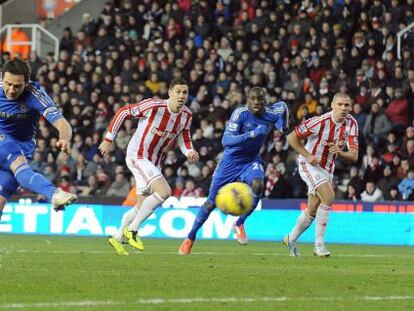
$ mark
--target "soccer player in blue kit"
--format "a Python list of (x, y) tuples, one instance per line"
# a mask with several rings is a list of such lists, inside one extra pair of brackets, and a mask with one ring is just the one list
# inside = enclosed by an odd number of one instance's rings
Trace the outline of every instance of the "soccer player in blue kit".
[(30, 69), (24, 61), (19, 59), (7, 61), (2, 68), (0, 84), (0, 219), (7, 200), (16, 190), (20, 186), (42, 195), (50, 201), (55, 210), (62, 210), (67, 205), (76, 201), (77, 196), (54, 186), (51, 182), (42, 175), (32, 170), (28, 163), (36, 146), (35, 137), (38, 120), (41, 115), (59, 131), (59, 138), (56, 145), (62, 152), (69, 152), (72, 133), (71, 126), (58, 110), (53, 102), (38, 82), (29, 81)]
[(219, 189), (224, 185), (236, 181), (241, 181), (250, 185), (253, 191), (254, 197), (253, 208), (246, 214), (238, 218), (233, 226), (237, 239), (240, 244), (247, 244), (247, 239), (244, 228), (244, 223), (246, 219), (253, 211), (261, 198), (264, 186), (264, 163), (260, 158), (260, 151), (266, 140), (267, 135), (274, 127), (280, 131), (285, 131), (288, 126), (288, 112), (286, 104), (282, 102), (267, 105), (267, 97), (265, 89), (260, 87), (254, 87), (248, 92), (247, 105), (235, 109), (227, 125), (222, 141), (224, 148), (223, 156), (214, 173), (213, 178), (208, 197), (204, 205), (200, 207), (199, 211), (192, 228), (187, 237), (180, 246), (179, 253), (184, 255), (190, 254), (197, 232), (208, 218), (210, 214), (215, 207), (215, 198)]

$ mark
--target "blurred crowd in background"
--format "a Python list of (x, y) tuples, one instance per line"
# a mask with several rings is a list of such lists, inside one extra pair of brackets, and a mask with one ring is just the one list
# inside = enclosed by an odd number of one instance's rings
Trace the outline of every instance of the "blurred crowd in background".
[[(186, 77), (190, 86), (189, 106), (193, 113), (192, 135), (194, 146), (200, 153), (200, 163), (190, 165), (174, 145), (163, 162), (163, 172), (172, 187), (174, 196), (205, 196), (208, 192), (212, 174), (222, 152), (221, 139), (225, 125), (235, 107), (245, 104), (247, 91), (254, 86), (266, 87), (270, 102), (285, 100), (290, 110), (291, 128), (302, 121), (330, 110), (330, 102), (334, 93), (340, 91), (349, 93), (353, 99), (353, 115), (359, 123), (360, 156), (358, 163), (351, 165), (339, 159), (336, 164), (334, 183), (337, 200), (414, 200), (414, 31), (404, 34), (400, 60), (397, 56), (397, 32), (414, 22), (414, 0), (359, 0), (325, 1), (227, 0), (210, 1), (202, 0), (154, 1), (107, 1), (98, 19), (85, 12), (80, 30), (74, 34), (71, 28), (66, 28), (61, 38), (58, 61), (52, 54), (41, 60), (33, 51), (29, 57), (33, 80), (39, 80), (74, 128), (73, 150), (68, 156), (55, 149), (56, 134), (42, 119), (32, 166), (64, 189), (86, 196), (104, 195), (126, 197), (135, 183), (124, 162), (126, 148), (136, 126), (136, 120), (127, 120), (117, 136), (112, 154), (102, 157), (97, 148), (113, 115), (123, 105), (151, 97), (167, 98), (168, 84), (173, 77)], [(275, 130), (268, 138), (261, 157), (267, 162), (265, 198), (305, 198), (308, 191), (299, 176), (296, 162), (297, 155), (289, 148), (284, 135)], [(3, 52), (1, 62), (6, 61), (11, 55)]]

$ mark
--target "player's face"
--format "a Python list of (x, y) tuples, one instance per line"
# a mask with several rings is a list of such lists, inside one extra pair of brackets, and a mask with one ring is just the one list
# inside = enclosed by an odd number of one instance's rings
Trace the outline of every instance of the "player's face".
[(248, 96), (248, 106), (250, 111), (255, 114), (263, 114), (266, 103), (266, 97), (265, 95), (261, 93), (251, 92)]
[(189, 89), (190, 88), (186, 85), (175, 85), (174, 87), (169, 90), (169, 100), (171, 104), (172, 107), (171, 107), (174, 112), (178, 112), (186, 103), (188, 99)]
[(331, 105), (334, 119), (338, 122), (342, 122), (351, 111), (352, 110), (352, 106), (350, 98), (345, 96), (343, 97), (339, 97), (334, 100)]
[(24, 75), (16, 75), (9, 72), (5, 72), (3, 79), (3, 86), (4, 92), (8, 100), (16, 100), (23, 92), (26, 86), (25, 80), (24, 79)]

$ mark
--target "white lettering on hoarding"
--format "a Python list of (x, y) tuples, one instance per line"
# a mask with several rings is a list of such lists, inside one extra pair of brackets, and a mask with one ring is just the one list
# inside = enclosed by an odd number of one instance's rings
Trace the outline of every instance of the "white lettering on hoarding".
[(37, 219), (38, 215), (43, 215), (48, 214), (48, 207), (46, 206), (36, 205), (30, 206), (30, 208), (29, 209), (27, 205), (16, 205), (15, 207), (15, 211), (13, 211), (17, 214), (22, 214), (23, 216), (23, 229), (22, 231), (26, 233), (33, 233), (37, 231)]
[(13, 230), (13, 228), (11, 224), (7, 224), (6, 222), (10, 222), (11, 220), (11, 215), (10, 215), (13, 211), (12, 205), (10, 204), (6, 204), (4, 208), (2, 217), (0, 221), (0, 232), (12, 232)]
[(180, 208), (180, 209), (197, 206), (202, 206), (206, 200), (207, 198), (184, 197), (176, 198), (178, 197), (174, 197), (170, 196), (162, 205), (163, 208), (172, 208), (170, 207), (176, 208)]
[[(155, 232), (156, 230), (156, 226), (154, 225), (148, 224), (144, 224), (139, 230), (139, 236), (143, 237), (148, 236), (149, 236)], [(146, 219), (149, 220), (156, 219), (156, 217), (155, 213), (153, 213)]]
[(64, 212), (57, 212), (52, 209), (50, 211), (50, 233), (54, 233), (59, 234), (63, 232), (63, 218)]
[(80, 232), (78, 231), (86, 230), (95, 235), (102, 235), (103, 231), (100, 223), (95, 214), (93, 208), (83, 207), (79, 207), (76, 211), (71, 222), (70, 223), (65, 233), (72, 234), (76, 234)]
[(224, 223), (221, 214), (219, 211), (213, 211), (208, 219), (203, 225), (202, 238), (212, 238), (214, 237), (213, 233), (216, 232), (219, 239), (224, 239), (228, 238), (231, 234), (232, 229), (232, 225), (236, 218), (232, 216), (228, 216), (224, 218)]
[[(195, 218), (195, 215), (189, 211), (185, 210), (181, 210), (177, 209), (178, 210), (170, 210), (164, 213), (163, 214), (159, 222), (161, 231), (165, 234), (170, 237), (177, 238), (184, 238), (190, 231)], [(176, 225), (178, 219), (180, 219), (184, 222), (184, 226), (180, 226), (180, 228), (177, 228), (173, 225)]]

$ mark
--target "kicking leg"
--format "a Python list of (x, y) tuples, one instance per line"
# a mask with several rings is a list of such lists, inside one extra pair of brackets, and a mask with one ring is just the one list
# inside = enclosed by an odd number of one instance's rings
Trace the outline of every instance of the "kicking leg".
[(263, 179), (259, 178), (255, 178), (257, 179), (253, 179), (251, 183), (251, 187), (253, 192), (253, 203), (252, 207), (250, 211), (244, 215), (240, 216), (233, 226), (233, 231), (235, 232), (237, 241), (242, 245), (244, 245), (248, 244), (248, 240), (245, 231), (244, 227), (244, 223), (246, 220), (253, 212), (256, 208), (262, 196), (262, 194), (264, 187), (264, 183)]
[(22, 187), (44, 196), (51, 202), (55, 210), (63, 210), (65, 206), (73, 203), (77, 200), (77, 196), (68, 192), (63, 191), (59, 188), (57, 188), (47, 179), (43, 175), (39, 173), (34, 172), (27, 162), (26, 158), (23, 156), (19, 156), (10, 164), (10, 169), (13, 173), (17, 181)]

